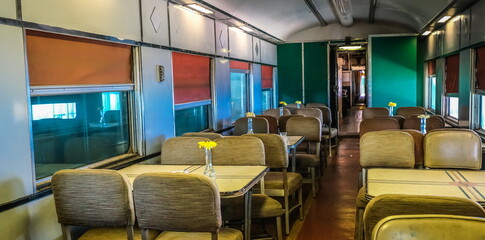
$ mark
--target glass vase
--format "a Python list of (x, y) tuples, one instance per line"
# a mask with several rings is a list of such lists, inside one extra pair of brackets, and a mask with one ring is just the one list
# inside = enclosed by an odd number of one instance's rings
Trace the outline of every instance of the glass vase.
[(427, 118), (420, 118), (421, 123), (420, 127), (421, 131), (422, 134), (426, 134), (426, 122)]
[(279, 107), (279, 115), (280, 117), (283, 116), (284, 112), (284, 108), (283, 107)]
[(212, 150), (210, 149), (205, 149), (205, 156), (206, 164), (204, 172), (204, 176), (205, 175), (209, 177), (214, 180), (216, 179), (215, 171), (212, 164)]
[(255, 133), (253, 131), (252, 118), (248, 118), (247, 121), (248, 124), (247, 129), (247, 134), (251, 134)]
[(393, 106), (389, 106), (389, 116), (393, 116), (394, 115), (393, 112), (394, 107)]
[(301, 106), (302, 105), (297, 103), (296, 105), (297, 109), (300, 109)]

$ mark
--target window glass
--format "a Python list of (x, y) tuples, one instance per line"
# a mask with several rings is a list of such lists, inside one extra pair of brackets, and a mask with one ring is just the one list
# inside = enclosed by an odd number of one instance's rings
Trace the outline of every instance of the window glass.
[(458, 106), (459, 100), (459, 98), (457, 97), (447, 97), (447, 115), (454, 118), (458, 119), (458, 112), (459, 104)]
[(130, 147), (128, 108), (128, 92), (106, 92), (104, 93), (94, 93), (67, 95), (43, 96), (31, 97), (32, 110), (35, 166), (37, 179), (49, 176), (61, 169), (76, 168), (128, 152)]
[(434, 110), (436, 110), (436, 77), (435, 75), (428, 77), (429, 81), (429, 104), (428, 108)]
[(265, 111), (271, 108), (272, 102), (272, 89), (263, 89), (262, 94), (262, 111)]
[(480, 128), (485, 130), (485, 96), (481, 95), (483, 96), (480, 96)]
[(176, 136), (179, 136), (187, 132), (198, 132), (209, 128), (209, 105), (204, 105), (196, 107), (178, 110), (175, 111), (175, 116)]
[(231, 121), (235, 121), (239, 118), (244, 117), (247, 110), (247, 73), (235, 72), (231, 72), (230, 76), (231, 82)]

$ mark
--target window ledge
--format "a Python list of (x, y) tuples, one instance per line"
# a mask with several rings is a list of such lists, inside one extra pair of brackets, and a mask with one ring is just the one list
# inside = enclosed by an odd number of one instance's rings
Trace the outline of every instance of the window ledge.
[(449, 116), (446, 116), (444, 117), (445, 121), (445, 125), (447, 124), (451, 127), (455, 127), (455, 128), (459, 126), (458, 124), (458, 120)]

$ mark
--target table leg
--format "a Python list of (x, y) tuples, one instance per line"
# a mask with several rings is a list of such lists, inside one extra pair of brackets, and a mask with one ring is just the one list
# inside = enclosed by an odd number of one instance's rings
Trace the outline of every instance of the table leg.
[(295, 147), (291, 149), (291, 153), (292, 157), (291, 156), (292, 160), (291, 158), (292, 170), (290, 171), (295, 172), (296, 172), (296, 147)]
[(245, 211), (244, 216), (244, 239), (246, 240), (250, 240), (251, 238), (251, 206), (252, 190), (250, 189), (245, 193), (244, 198)]

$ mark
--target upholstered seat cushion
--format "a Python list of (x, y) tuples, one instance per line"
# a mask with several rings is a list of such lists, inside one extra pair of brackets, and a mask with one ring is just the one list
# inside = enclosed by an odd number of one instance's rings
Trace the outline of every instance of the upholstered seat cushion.
[[(99, 227), (95, 228), (91, 228), (81, 236), (78, 240), (126, 240), (127, 238), (127, 232), (125, 227), (115, 228), (102, 227)], [(135, 228), (134, 231), (134, 239), (137, 240), (141, 240), (141, 234), (139, 230), (140, 229)], [(153, 231), (149, 231), (149, 239), (155, 239), (160, 232), (159, 231), (155, 231), (151, 230)]]
[[(189, 239), (198, 240), (210, 240), (211, 238), (211, 233), (205, 232), (180, 232), (164, 231), (155, 239), (158, 240), (185, 240)], [(242, 233), (238, 230), (230, 228), (221, 228), (219, 231), (218, 235), (218, 239), (221, 240), (241, 240), (244, 238), (243, 237)]]
[(296, 154), (296, 162), (298, 167), (305, 167), (303, 168), (310, 167), (314, 167), (319, 165), (320, 164), (320, 160), (318, 156), (313, 154)]
[[(265, 188), (266, 190), (273, 189), (283, 189), (283, 173), (281, 172), (268, 172), (264, 178)], [(303, 178), (300, 173), (288, 172), (287, 173), (288, 186), (289, 192), (290, 194), (300, 188), (300, 187), (303, 183)]]
[[(322, 128), (322, 137), (324, 138), (328, 138), (328, 135), (329, 131), (328, 127), (324, 127), (326, 128)], [(335, 128), (330, 128), (331, 138), (332, 138), (336, 136), (337, 136), (338, 132), (339, 131)]]
[[(282, 206), (278, 201), (266, 195), (262, 194), (253, 194), (252, 199), (251, 210), (252, 218), (266, 218), (280, 216), (285, 213)], [(225, 198), (221, 199), (221, 204), (222, 218), (225, 220), (240, 220), (244, 218), (244, 197), (238, 197), (236, 198)]]

